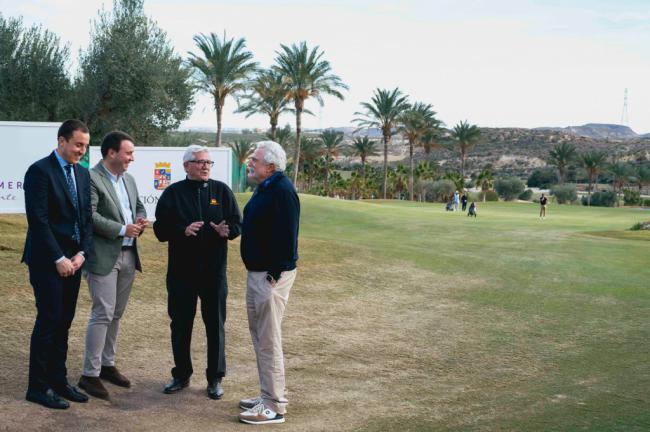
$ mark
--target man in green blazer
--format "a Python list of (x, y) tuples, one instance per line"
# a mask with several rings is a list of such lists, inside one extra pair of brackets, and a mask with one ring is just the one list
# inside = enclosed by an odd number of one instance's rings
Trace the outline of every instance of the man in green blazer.
[(124, 313), (135, 276), (135, 270), (142, 271), (137, 248), (137, 240), (147, 225), (145, 208), (139, 198), (134, 178), (126, 172), (130, 163), (134, 160), (134, 139), (124, 132), (115, 131), (106, 135), (101, 146), (102, 161), (90, 170), (93, 231), (93, 243), (86, 266), (88, 273), (88, 283), (92, 301), (92, 309), (87, 330), (83, 374), (78, 385), (94, 397), (109, 399), (109, 393), (102, 383), (101, 378), (121, 387), (130, 387), (130, 381), (115, 367), (116, 344), (120, 319)]

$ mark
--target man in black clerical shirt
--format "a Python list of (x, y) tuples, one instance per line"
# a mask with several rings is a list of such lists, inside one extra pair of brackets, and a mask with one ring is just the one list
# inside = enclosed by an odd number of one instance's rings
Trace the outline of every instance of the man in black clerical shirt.
[(228, 290), (226, 272), (228, 242), (241, 234), (241, 215), (234, 196), (228, 185), (209, 178), (213, 162), (206, 147), (192, 145), (187, 148), (183, 158), (187, 178), (171, 185), (162, 194), (157, 205), (153, 227), (156, 237), (162, 242), (168, 241), (168, 269), (167, 273), (168, 311), (171, 321), (171, 338), (175, 366), (171, 370), (172, 378), (163, 391), (168, 394), (176, 393), (189, 385), (190, 377), (193, 372), (190, 351), (190, 344), (194, 319), (196, 313), (197, 299), (201, 298), (201, 312), (206, 330), (208, 346), (208, 366), (206, 372), (208, 397), (219, 400), (224, 394), (221, 382), (226, 373), (224, 324), (226, 317), (226, 302)]

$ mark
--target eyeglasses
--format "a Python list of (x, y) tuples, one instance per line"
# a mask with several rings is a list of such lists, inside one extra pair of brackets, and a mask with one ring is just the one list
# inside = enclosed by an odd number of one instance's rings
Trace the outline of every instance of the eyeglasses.
[(191, 160), (190, 163), (193, 163), (197, 165), (206, 165), (211, 167), (214, 165), (214, 161), (208, 160)]

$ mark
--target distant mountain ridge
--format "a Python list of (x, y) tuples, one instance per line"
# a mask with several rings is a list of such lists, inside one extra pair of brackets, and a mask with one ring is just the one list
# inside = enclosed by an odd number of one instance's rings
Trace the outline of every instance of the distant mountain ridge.
[[(557, 127), (545, 127), (535, 128), (532, 130), (546, 130), (562, 132), (566, 132), (578, 136), (597, 139), (614, 139), (618, 140), (635, 139), (640, 137), (638, 134), (633, 131), (630, 127), (622, 125), (612, 124), (589, 123), (581, 126), (571, 126), (563, 128)], [(647, 134), (640, 136), (645, 137), (650, 134)]]

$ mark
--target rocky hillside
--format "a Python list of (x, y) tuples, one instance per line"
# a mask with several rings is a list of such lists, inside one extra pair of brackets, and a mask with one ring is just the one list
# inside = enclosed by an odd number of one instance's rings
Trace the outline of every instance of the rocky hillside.
[[(482, 138), (469, 154), (466, 167), (468, 173), (479, 170), (488, 164), (492, 164), (495, 169), (502, 174), (510, 174), (526, 177), (536, 168), (544, 167), (550, 150), (558, 143), (572, 143), (580, 153), (593, 149), (601, 150), (620, 160), (650, 160), (650, 137), (637, 135), (628, 127), (616, 125), (607, 125), (589, 124), (580, 127), (558, 128), (537, 128), (533, 129), (513, 128), (481, 128)], [(450, 140), (442, 138), (440, 148), (434, 149), (428, 157), (421, 148), (416, 150), (416, 161), (429, 159), (437, 162), (442, 166), (458, 169), (460, 165), (457, 153), (444, 147), (452, 145)], [(390, 147), (391, 161), (395, 163), (408, 163), (408, 144), (398, 136), (394, 136)], [(341, 160), (345, 164), (355, 160)], [(377, 164), (382, 158), (374, 158)]]

